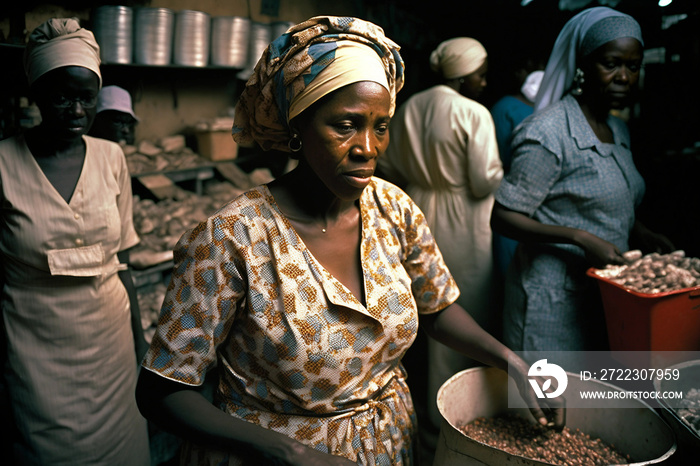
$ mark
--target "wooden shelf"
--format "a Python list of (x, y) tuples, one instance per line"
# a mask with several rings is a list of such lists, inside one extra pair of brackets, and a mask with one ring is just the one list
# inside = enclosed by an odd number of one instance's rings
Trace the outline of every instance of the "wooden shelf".
[(200, 66), (193, 66), (173, 64), (161, 65), (153, 65), (134, 63), (114, 63), (102, 62), (101, 67), (115, 68), (136, 69), (171, 70), (200, 70), (205, 71), (209, 70), (234, 72), (243, 70), (242, 68), (212, 65)]

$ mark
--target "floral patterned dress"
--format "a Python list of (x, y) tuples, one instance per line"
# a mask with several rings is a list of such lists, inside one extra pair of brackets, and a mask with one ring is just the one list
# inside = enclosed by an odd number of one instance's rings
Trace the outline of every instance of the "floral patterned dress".
[[(217, 367), (220, 376), (215, 402), (228, 414), (285, 434), (313, 448), (365, 464), (412, 465), (414, 456), (415, 415), (400, 359), (416, 337), (419, 313), (435, 313), (455, 301), (459, 293), (420, 210), (401, 189), (375, 177), (359, 199), (362, 225), (361, 254), (366, 306), (362, 305), (343, 284), (333, 277), (312, 255), (279, 208), (265, 184), (233, 200), (205, 222), (183, 235), (175, 250), (175, 266), (154, 339), (143, 367), (174, 381), (195, 386), (202, 384), (207, 371)], [(236, 457), (233, 452), (220, 452), (191, 445), (183, 450), (184, 464), (260, 464), (255, 460)]]

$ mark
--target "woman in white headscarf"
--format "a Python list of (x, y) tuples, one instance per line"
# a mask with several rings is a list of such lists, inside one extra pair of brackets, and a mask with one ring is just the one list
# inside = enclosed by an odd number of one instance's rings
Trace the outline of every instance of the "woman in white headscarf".
[(81, 27), (76, 19), (53, 19), (44, 23), (31, 33), (25, 55), (25, 68), (31, 92), (42, 114), (41, 125), (0, 143), (0, 278), (2, 315), (4, 327), (3, 378), (10, 400), (13, 425), (10, 429), (11, 450), (3, 454), (9, 465), (150, 465), (146, 422), (137, 409), (134, 396), (138, 364), (134, 336), (141, 352), (146, 350), (131, 280), (126, 267), (126, 251), (140, 241), (133, 227), (131, 182), (123, 152), (116, 143), (86, 136), (93, 120), (101, 83), (99, 48), (91, 32)]
[[(622, 253), (628, 250), (630, 240), (634, 238), (645, 252), (671, 250), (672, 246), (665, 237), (651, 233), (634, 218), (644, 192), (644, 183), (633, 162), (628, 131), (623, 121), (610, 115), (611, 110), (624, 108), (631, 103), (640, 75), (643, 51), (640, 25), (630, 16), (606, 7), (595, 7), (577, 14), (565, 25), (555, 43), (535, 103), (535, 113), (516, 130), (512, 140), (513, 160), (511, 169), (498, 190), (492, 220), (493, 229), (520, 242), (506, 280), (504, 326), (504, 341), (512, 347), (527, 352), (604, 350), (608, 348), (604, 317), (597, 284), (585, 274), (586, 268), (626, 263)], [(571, 370), (583, 363), (572, 355)]]
[[(503, 176), (493, 119), (488, 109), (477, 101), (485, 88), (488, 65), (487, 52), (481, 43), (473, 38), (460, 37), (443, 41), (430, 55), (431, 68), (442, 76), (442, 83), (411, 96), (397, 111), (390, 128), (391, 138), (386, 154), (378, 161), (382, 176), (402, 186), (423, 211), (430, 227), (461, 292), (458, 302), (487, 330), (496, 334), (500, 328), (499, 310), (495, 309), (493, 297), (494, 273), (492, 250), (492, 233), (489, 223), (495, 192)], [(441, 418), (435, 401), (439, 387), (452, 375), (476, 363), (436, 341), (428, 340), (428, 395), (427, 405), (433, 428), (439, 429)]]

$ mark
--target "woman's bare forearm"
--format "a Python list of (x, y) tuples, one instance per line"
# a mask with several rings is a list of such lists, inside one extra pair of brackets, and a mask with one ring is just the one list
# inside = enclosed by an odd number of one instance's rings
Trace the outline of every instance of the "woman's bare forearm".
[(491, 226), (493, 230), (504, 236), (523, 242), (532, 242), (574, 244), (574, 245), (581, 246), (583, 236), (587, 234), (585, 231), (563, 226), (545, 224), (533, 219), (522, 213), (511, 210), (495, 202), (492, 213), (491, 220)]
[(137, 402), (140, 410), (144, 416), (160, 428), (182, 438), (186, 438), (196, 444), (224, 451), (235, 451), (237, 455), (244, 457), (260, 457), (264, 464), (345, 466), (355, 464), (344, 458), (329, 455), (313, 449), (285, 435), (230, 415), (214, 406), (194, 387), (187, 386), (164, 378), (146, 369), (142, 369), (140, 373), (136, 393)]
[(495, 367), (507, 372), (513, 377), (524, 399), (528, 400), (528, 405), (533, 416), (538, 422), (544, 425), (550, 423), (556, 426), (563, 426), (565, 421), (564, 408), (551, 406), (547, 403), (541, 403), (535, 398), (527, 381), (528, 366), (523, 359), (479, 326), (464, 308), (455, 303), (435, 314), (425, 315), (420, 316), (420, 326), (432, 337), (451, 348), (487, 365)]
[(626, 261), (618, 247), (611, 243), (587, 231), (564, 226), (544, 224), (521, 213), (509, 209), (495, 202), (491, 218), (491, 224), (493, 231), (521, 242), (570, 244), (580, 247), (583, 251), (590, 265), (599, 268), (604, 267), (608, 264), (624, 264)]

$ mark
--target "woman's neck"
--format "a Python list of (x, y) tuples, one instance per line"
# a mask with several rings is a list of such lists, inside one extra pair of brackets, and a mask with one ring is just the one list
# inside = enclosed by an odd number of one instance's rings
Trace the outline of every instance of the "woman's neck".
[(576, 97), (577, 100), (581, 109), (591, 128), (600, 141), (606, 143), (612, 143), (614, 140), (611, 128), (608, 124), (608, 119), (610, 108), (606, 106), (597, 105), (581, 97)]
[(444, 79), (443, 84), (458, 92), (459, 92), (461, 85), (459, 78), (455, 78), (453, 79), (445, 80)]
[(78, 137), (68, 140), (64, 140), (53, 137), (43, 127), (39, 126), (29, 130), (25, 138), (32, 154), (37, 158), (66, 158), (83, 157), (85, 153), (85, 143), (82, 137)]
[(309, 251), (328, 272), (347, 288), (360, 303), (366, 306), (364, 279), (360, 256), (362, 231), (362, 221), (358, 202), (341, 200), (332, 194), (314, 173), (303, 162), (293, 171), (278, 178), (268, 185), (282, 213), (288, 220)]
[(295, 169), (271, 182), (269, 186), (277, 203), (285, 215), (298, 221), (317, 222), (326, 225), (337, 222), (342, 216), (356, 209), (357, 202), (345, 201), (338, 198), (332, 193), (306, 164), (301, 161)]

